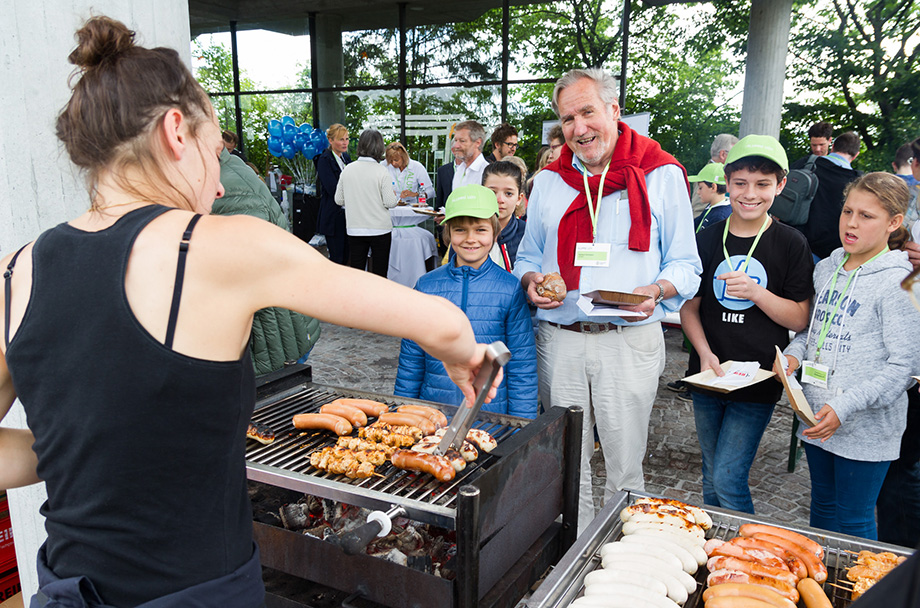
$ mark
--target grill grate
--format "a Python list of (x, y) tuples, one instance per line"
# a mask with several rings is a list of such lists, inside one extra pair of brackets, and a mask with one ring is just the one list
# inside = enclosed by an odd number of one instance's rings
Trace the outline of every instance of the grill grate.
[[(353, 479), (319, 470), (310, 464), (308, 455), (324, 447), (336, 445), (337, 436), (327, 431), (301, 431), (293, 427), (292, 419), (295, 414), (317, 412), (322, 405), (338, 398), (363, 398), (376, 400), (391, 406), (412, 403), (438, 406), (450, 419), (456, 408), (417, 400), (360, 392), (342, 388), (307, 383), (281, 394), (261, 400), (252, 418), (257, 423), (266, 425), (275, 432), (276, 440), (267, 446), (250, 439), (247, 443), (246, 456), (249, 477), (254, 480), (360, 506), (377, 509), (396, 504), (406, 507), (413, 518), (443, 526), (453, 518), (459, 488), (473, 479), (495, 459), (496, 455), (483, 452), (450, 482), (439, 482), (431, 476), (397, 469), (388, 462), (376, 468), (379, 475), (362, 479)], [(527, 424), (528, 420), (481, 411), (473, 427), (490, 433), (500, 445)], [(420, 511), (429, 511), (429, 517), (425, 517)]]
[[(582, 592), (585, 575), (601, 566), (599, 552), (601, 545), (621, 538), (622, 524), (619, 519), (620, 511), (640, 497), (651, 496), (640, 492), (618, 492), (608, 502), (589, 527), (579, 538), (525, 605), (529, 608), (563, 608)], [(851, 582), (846, 579), (847, 568), (854, 566), (858, 551), (867, 550), (875, 552), (887, 551), (900, 555), (909, 555), (911, 551), (905, 548), (848, 536), (834, 534), (815, 529), (804, 529), (779, 525), (811, 537), (824, 547), (828, 578), (824, 585), (834, 608), (848, 608), (852, 603), (850, 596)], [(737, 536), (740, 526), (745, 523), (780, 524), (720, 509), (705, 507), (714, 522), (706, 537), (726, 540)], [(703, 608), (702, 596), (708, 571), (703, 565), (696, 574), (697, 589), (688, 599), (682, 608)]]

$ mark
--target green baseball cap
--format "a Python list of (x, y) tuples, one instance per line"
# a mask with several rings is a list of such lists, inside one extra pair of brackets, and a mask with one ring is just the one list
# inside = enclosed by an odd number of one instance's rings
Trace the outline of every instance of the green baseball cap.
[(448, 220), (457, 217), (470, 217), (486, 219), (499, 213), (496, 194), (490, 189), (478, 184), (470, 184), (453, 190), (446, 201), (445, 210), (445, 217), (442, 224)]
[(732, 147), (727, 156), (725, 164), (730, 164), (742, 158), (752, 156), (759, 156), (770, 160), (778, 164), (783, 170), (788, 172), (789, 168), (787, 156), (783, 148), (780, 144), (774, 137), (766, 135), (748, 135), (741, 139)]
[(699, 174), (687, 177), (689, 182), (704, 182), (722, 185), (726, 185), (724, 170), (724, 165), (720, 163), (709, 163), (700, 170)]

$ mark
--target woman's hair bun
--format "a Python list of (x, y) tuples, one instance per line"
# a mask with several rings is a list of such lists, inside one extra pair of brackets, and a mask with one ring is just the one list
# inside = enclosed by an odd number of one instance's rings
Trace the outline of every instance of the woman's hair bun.
[(95, 67), (107, 59), (115, 57), (134, 47), (135, 32), (129, 29), (122, 22), (103, 16), (98, 16), (90, 19), (76, 32), (77, 48), (67, 57), (71, 63), (83, 69)]

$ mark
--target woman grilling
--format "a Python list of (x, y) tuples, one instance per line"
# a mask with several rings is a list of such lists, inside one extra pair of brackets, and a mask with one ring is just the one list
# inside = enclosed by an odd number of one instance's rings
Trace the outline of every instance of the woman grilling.
[[(0, 348), (0, 419), (18, 396), (26, 411), (30, 430), (0, 429), (0, 489), (46, 481), (49, 500), (42, 506), (48, 537), (38, 556), (39, 591), (32, 606), (261, 606), (264, 595), (258, 551), (254, 548), (244, 462), (245, 430), (254, 406), (254, 379), (247, 344), (254, 311), (276, 305), (335, 323), (412, 338), (441, 360), (469, 399), (474, 397), (470, 379), (485, 355), (461, 310), (445, 301), (330, 262), (283, 229), (247, 216), (211, 217), (206, 214), (223, 189), (219, 181), (222, 136), (210, 101), (173, 49), (136, 47), (133, 33), (118, 21), (94, 16), (77, 32), (78, 46), (69, 58), (80, 70), (72, 96), (57, 120), (57, 133), (73, 162), (87, 174), (90, 204), (87, 213), (47, 231), (1, 263), (6, 270)], [(380, 302), (407, 303), (395, 309)]]

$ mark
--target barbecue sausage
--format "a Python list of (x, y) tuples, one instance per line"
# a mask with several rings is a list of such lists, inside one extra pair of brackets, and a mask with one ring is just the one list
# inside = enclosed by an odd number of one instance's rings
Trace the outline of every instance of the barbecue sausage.
[(776, 545), (793, 554), (804, 563), (809, 576), (822, 584), (827, 578), (827, 571), (826, 567), (821, 560), (809, 549), (787, 538), (761, 532), (755, 532), (754, 538), (761, 539)]
[(350, 405), (361, 409), (367, 416), (377, 417), (388, 410), (388, 406), (386, 404), (376, 401), (366, 399), (350, 398), (340, 398), (330, 402), (333, 403)]
[(442, 428), (448, 426), (448, 420), (445, 414), (434, 408), (426, 406), (408, 404), (397, 406), (397, 412), (402, 413), (407, 413), (420, 415), (432, 421), (438, 428)]
[(666, 505), (676, 506), (691, 512), (694, 516), (697, 523), (705, 529), (710, 529), (712, 525), (712, 518), (702, 509), (698, 507), (672, 499), (649, 497), (643, 497), (637, 499), (635, 504), (643, 504)]
[(775, 568), (790, 572), (789, 568), (785, 561), (773, 553), (768, 551), (753, 549), (749, 549), (730, 543), (724, 543), (710, 552), (710, 557), (732, 557), (751, 562), (760, 564), (764, 566)]
[(710, 599), (717, 597), (740, 597), (757, 599), (770, 605), (774, 608), (796, 608), (795, 604), (786, 598), (774, 591), (765, 587), (744, 583), (725, 583), (712, 586), (705, 590), (702, 597), (707, 606)]
[(707, 567), (710, 571), (725, 570), (735, 570), (754, 575), (768, 577), (786, 582), (793, 586), (798, 582), (798, 578), (784, 567), (780, 568), (768, 566), (755, 562), (729, 556), (714, 556), (707, 563)]
[(293, 417), (293, 424), (295, 428), (302, 430), (327, 430), (335, 432), (338, 435), (347, 435), (351, 433), (353, 429), (351, 422), (343, 417), (331, 414), (321, 413), (307, 413), (303, 414), (298, 414)]
[(831, 603), (828, 597), (819, 584), (814, 580), (810, 578), (806, 578), (799, 581), (797, 588), (804, 603), (806, 608), (833, 608)]
[(747, 583), (762, 586), (772, 590), (793, 602), (797, 603), (799, 599), (799, 594), (795, 586), (783, 581), (767, 577), (764, 577), (735, 570), (717, 570), (710, 573), (707, 578), (707, 585), (711, 587), (726, 583)]
[(818, 543), (796, 532), (779, 527), (762, 524), (747, 523), (740, 526), (739, 531), (740, 536), (750, 537), (754, 536), (758, 533), (770, 534), (788, 540), (804, 547), (813, 553), (819, 559), (823, 559), (824, 555), (824, 550)]
[(391, 457), (391, 461), (394, 466), (399, 469), (416, 471), (430, 474), (440, 481), (445, 482), (453, 480), (456, 474), (455, 470), (451, 463), (444, 457), (432, 454), (425, 454), (408, 450), (397, 450)]
[(804, 563), (798, 556), (775, 544), (760, 538), (736, 537), (727, 542), (730, 544), (740, 547), (745, 550), (768, 552), (782, 559), (789, 569), (794, 574), (800, 579), (808, 576), (807, 568)]
[(362, 427), (367, 425), (367, 416), (363, 411), (356, 407), (351, 405), (340, 403), (328, 403), (320, 407), (320, 412), (326, 414), (331, 414), (345, 418), (350, 421), (354, 427)]
[(717, 596), (705, 602), (704, 608), (774, 608), (774, 605), (758, 599), (747, 597)]
[(378, 416), (378, 421), (397, 426), (413, 426), (420, 429), (424, 435), (431, 435), (437, 430), (435, 424), (428, 419), (416, 414), (393, 412), (384, 412)]

